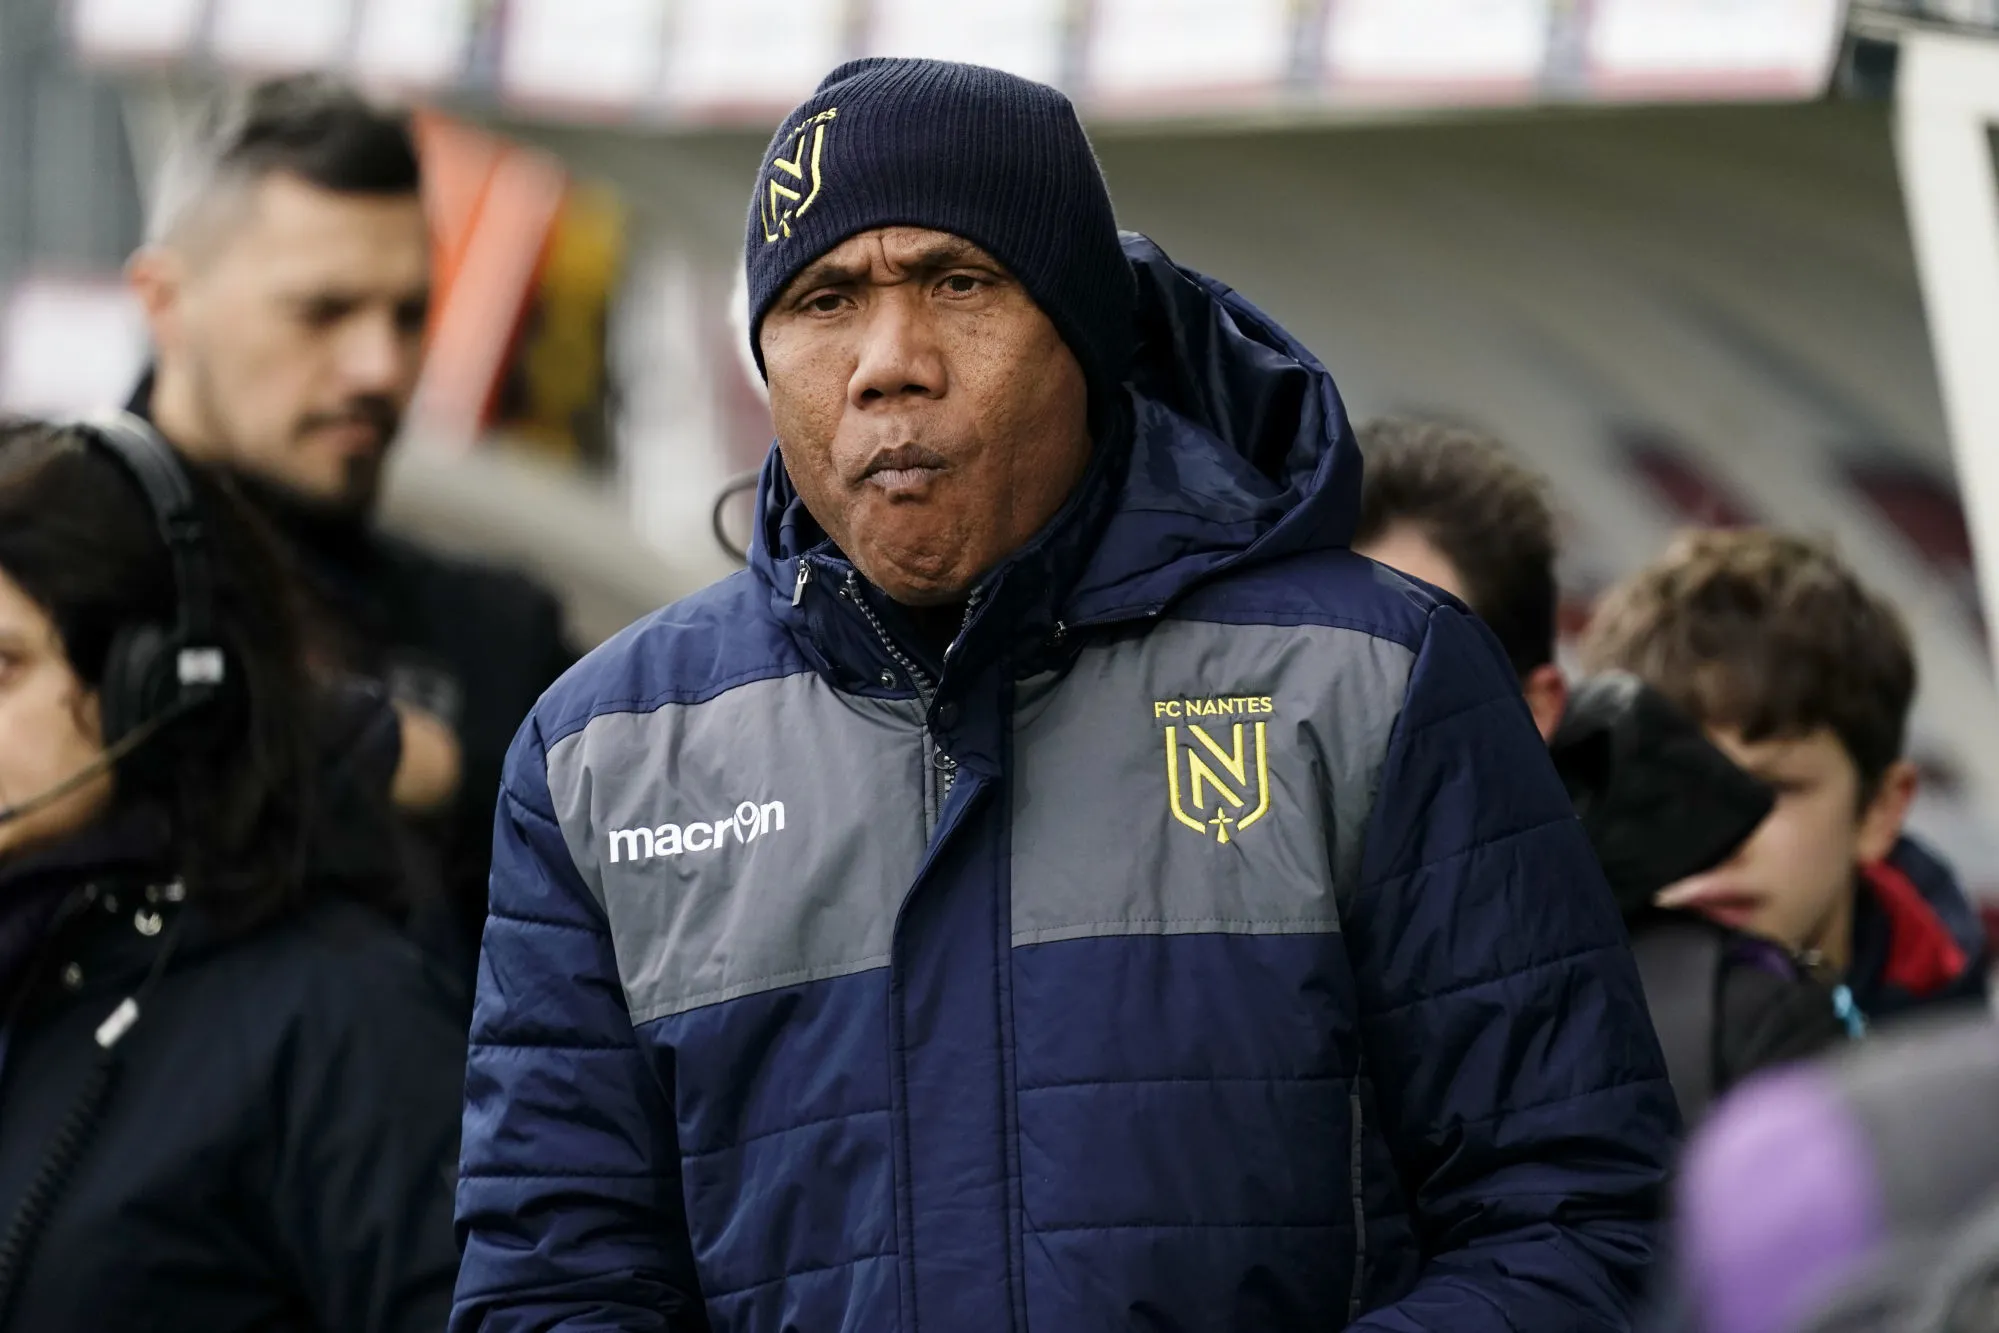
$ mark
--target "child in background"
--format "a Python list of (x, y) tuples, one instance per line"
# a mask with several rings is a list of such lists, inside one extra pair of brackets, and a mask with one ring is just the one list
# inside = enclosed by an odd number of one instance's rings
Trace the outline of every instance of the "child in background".
[(1606, 595), (1582, 647), (1586, 671), (1630, 671), (1694, 718), (1722, 753), (1776, 791), (1776, 807), (1731, 859), (1662, 890), (1657, 905), (1699, 912), (1725, 925), (1776, 941), (1807, 960), (1821, 980), (1845, 985), (1860, 1013), (1875, 1020), (1915, 1007), (1984, 996), (1985, 948), (1977, 916), (1945, 866), (1901, 835), (1917, 773), (1901, 752), (1917, 676), (1908, 635), (1897, 614), (1824, 547), (1793, 535), (1747, 529), (1688, 534), (1656, 562)]
[(1730, 761), (1686, 714), (1632, 675), (1616, 672), (1580, 680), (1549, 747), (1623, 917), (1684, 1122), (1696, 1125), (1714, 1100), (1757, 1071), (1809, 1057), (1855, 1035), (1842, 1020), (1839, 992), (1811, 978), (1791, 953), (1774, 943), (1730, 929), (1691, 912), (1660, 908), (1655, 901), (1662, 888), (1727, 863), (1775, 810), (1776, 793)]

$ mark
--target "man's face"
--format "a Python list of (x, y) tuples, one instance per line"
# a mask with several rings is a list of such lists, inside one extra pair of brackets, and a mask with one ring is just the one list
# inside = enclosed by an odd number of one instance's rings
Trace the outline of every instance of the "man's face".
[[(103, 754), (100, 715), (95, 695), (87, 692), (71, 668), (52, 620), (13, 580), (0, 573), (0, 808), (30, 801), (80, 773)], [(0, 857), (57, 841), (89, 822), (109, 804), (113, 780), (108, 773), (41, 809), (0, 826)]]
[(155, 407), (192, 418), (162, 424), (203, 438), (177, 441), (194, 453), (219, 458), (330, 510), (363, 511), (372, 503), (385, 454), (417, 383), (429, 289), (428, 232), (417, 195), (337, 194), (281, 172), (240, 188), (240, 206), (211, 205), (215, 215), (195, 225), (196, 234), (138, 257), (133, 279), (148, 307), (160, 363), (162, 391), (179, 397)]
[(978, 579), (1028, 540), (1053, 517), (1079, 481), (1088, 461), (1087, 394), (1082, 370), (1053, 325), (1017, 281), (979, 247), (945, 232), (895, 226), (861, 233), (813, 262), (769, 308), (760, 334), (779, 446), (788, 473), (811, 514), (866, 578), (897, 601), (912, 606), (944, 605), (962, 598)]
[(1897, 763), (1884, 777), (1872, 799), (1862, 802), (1858, 768), (1834, 732), (1825, 726), (1806, 735), (1748, 741), (1736, 729), (1710, 727), (1708, 737), (1741, 768), (1773, 787), (1777, 800), (1772, 811), (1731, 859), (1716, 869), (1673, 885), (1659, 896), (1661, 906), (1692, 908), (1722, 923), (1776, 941), (1796, 950), (1818, 950), (1836, 967), (1845, 967), (1850, 949), (1852, 895), (1857, 867), (1887, 857), (1898, 835), (1915, 782), (1912, 766)]

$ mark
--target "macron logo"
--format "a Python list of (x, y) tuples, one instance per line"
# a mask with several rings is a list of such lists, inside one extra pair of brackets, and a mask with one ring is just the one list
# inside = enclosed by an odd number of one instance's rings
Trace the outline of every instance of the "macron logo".
[(721, 849), (731, 833), (739, 844), (785, 829), (785, 807), (781, 801), (762, 804), (747, 800), (739, 805), (731, 817), (711, 822), (693, 822), (683, 825), (668, 823), (657, 827), (614, 830), (609, 833), (609, 860), (612, 864)]

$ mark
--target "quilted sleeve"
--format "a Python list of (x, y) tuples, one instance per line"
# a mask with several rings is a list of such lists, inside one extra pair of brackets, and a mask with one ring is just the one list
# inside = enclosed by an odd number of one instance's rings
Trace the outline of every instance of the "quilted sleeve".
[(1679, 1121), (1636, 971), (1609, 891), (1495, 642), (1459, 608), (1432, 611), (1385, 761), (1346, 931), (1361, 998), (1365, 1061), (1427, 1261), (1413, 1292), (1353, 1325), (1376, 1333), (1622, 1330), (1648, 1264)]
[(482, 947), (467, 1074), (456, 1226), (464, 1250), (450, 1326), (451, 1333), (521, 1333), (559, 1328), (568, 1333), (677, 1333), (705, 1327), (687, 1235), (670, 1098), (639, 1049), (621, 988), (605, 916), (576, 871), (553, 814), (537, 720), (531, 716), (510, 752), (497, 813), (489, 914)]

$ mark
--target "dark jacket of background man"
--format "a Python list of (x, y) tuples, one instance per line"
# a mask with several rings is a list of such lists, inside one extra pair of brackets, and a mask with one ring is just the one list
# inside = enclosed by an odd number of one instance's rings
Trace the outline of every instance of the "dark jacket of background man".
[[(339, 670), (379, 683), (398, 703), (421, 708), (449, 724), (459, 742), (462, 768), (457, 796), (445, 808), (414, 819), (438, 862), (425, 872), (441, 877), (451, 897), (453, 923), (443, 944), (467, 966), (476, 954), (490, 861), (492, 806), (508, 744), (539, 694), (576, 659), (564, 635), (562, 606), (551, 592), (519, 573), (438, 554), (362, 521), (327, 514), (247, 472), (238, 476), (241, 489), (272, 523), (326, 647)], [(133, 398), (133, 409), (146, 416), (153, 380), (149, 375)]]
[(429, 244), (413, 147), (406, 124), (325, 79), (305, 77), (270, 82), (217, 106), (168, 160), (159, 183), (148, 241), (129, 268), (149, 320), (156, 362), (130, 404), (188, 456), (233, 470), (278, 530), (301, 588), (321, 670), (375, 680), (386, 688), (402, 720), (396, 802), (424, 833), (459, 910), (453, 946), (468, 959), (483, 917), (492, 807), (507, 743), (539, 693), (570, 661), (556, 599), (525, 577), (436, 554), (379, 532), (372, 519), (383, 462), (417, 383), (429, 288)]

